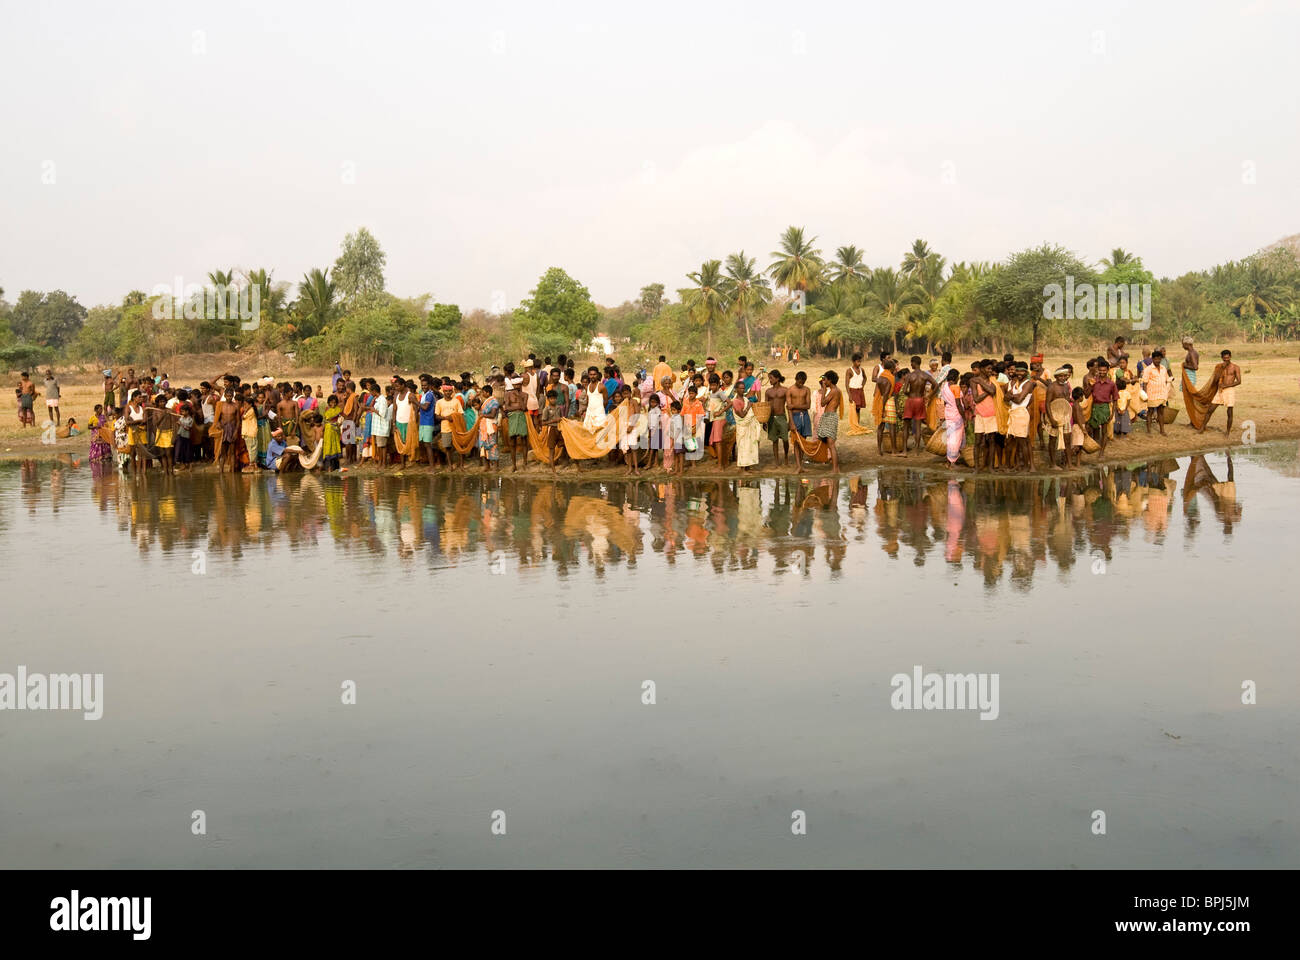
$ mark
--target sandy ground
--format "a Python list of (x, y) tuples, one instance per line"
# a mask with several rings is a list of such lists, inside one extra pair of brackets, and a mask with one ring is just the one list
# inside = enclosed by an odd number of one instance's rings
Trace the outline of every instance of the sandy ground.
[[(1300, 437), (1300, 344), (1229, 344), (1243, 373), (1232, 434), (1224, 434), (1225, 410), (1217, 410), (1207, 432), (1199, 435), (1186, 421), (1185, 410), (1162, 438), (1157, 431), (1148, 436), (1143, 423), (1136, 424), (1132, 435), (1110, 443), (1105, 462), (1097, 455), (1084, 455), (1085, 466), (1102, 462), (1129, 463), (1251, 443), (1247, 427), (1253, 425), (1253, 443)], [(85, 455), (89, 441), (84, 435), (44, 444), (39, 426), (44, 414), (44, 398), (37, 398), (37, 428), (23, 428), (18, 424), (16, 400), (10, 385), (0, 409), (0, 459)], [(840, 468), (844, 472), (879, 466), (900, 466), (933, 469), (946, 473), (943, 460), (922, 451), (903, 456), (877, 454), (874, 435), (861, 437), (840, 437)], [(73, 416), (83, 428), (102, 396), (101, 377), (60, 375), (62, 416)], [(625, 467), (586, 462), (558, 468), (561, 477), (614, 477), (625, 473)], [(764, 438), (759, 466), (743, 473), (748, 476), (776, 476), (794, 474), (794, 467), (776, 468), (771, 446)], [(847, 361), (820, 361), (780, 367), (789, 381), (798, 368), (807, 371), (812, 382), (827, 368), (843, 374)], [(172, 374), (172, 382), (185, 383), (211, 378), (216, 370), (235, 369), (208, 362), (201, 373), (192, 373), (181, 363), (182, 374)], [(688, 470), (685, 476), (710, 477), (742, 473), (733, 467), (723, 472), (706, 459)], [(328, 373), (315, 370), (270, 371), (287, 378), (328, 384)], [(1221, 345), (1200, 345), (1202, 378), (1209, 376)], [(1086, 357), (1047, 355), (1049, 367), (1069, 360), (1079, 372), (1075, 380), (1077, 386)], [(550, 477), (549, 468), (534, 461), (519, 469), (520, 475)], [(804, 468), (810, 477), (829, 472), (829, 465), (808, 463)], [(956, 357), (953, 363), (966, 370), (973, 357)], [(511, 472), (508, 454), (503, 451), (501, 473)], [(662, 469), (642, 472), (649, 478), (666, 477)], [(352, 472), (375, 473), (379, 467), (352, 467)], [(404, 472), (427, 471), (427, 466), (406, 467)], [(1174, 355), (1174, 371), (1178, 376), (1180, 352)], [(970, 473), (970, 469), (959, 466), (955, 472)], [(468, 469), (482, 472), (477, 462)], [(398, 473), (402, 468), (390, 467), (387, 472)], [(35, 378), (40, 390), (43, 374)], [(1181, 407), (1181, 392), (1175, 404)]]

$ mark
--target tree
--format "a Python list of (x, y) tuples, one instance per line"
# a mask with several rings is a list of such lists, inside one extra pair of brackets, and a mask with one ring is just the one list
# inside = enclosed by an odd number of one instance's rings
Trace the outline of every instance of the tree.
[(1041, 247), (1024, 250), (1011, 256), (1004, 265), (982, 280), (979, 291), (979, 305), (987, 314), (1014, 325), (1028, 326), (1032, 332), (1033, 353), (1038, 353), (1040, 325), (1047, 316), (1051, 288), (1063, 291), (1066, 287), (1097, 282), (1096, 274), (1072, 252), (1060, 246), (1045, 244)]
[(658, 316), (664, 305), (664, 283), (653, 283), (642, 287), (640, 291), (639, 302), (639, 307), (644, 318), (650, 319)]
[(693, 322), (704, 327), (706, 332), (706, 351), (711, 355), (713, 350), (713, 336), (715, 324), (725, 316), (729, 305), (723, 286), (720, 261), (715, 259), (703, 262), (700, 270), (687, 274), (687, 278), (694, 285), (677, 291)]
[[(775, 284), (792, 295), (801, 295), (796, 314), (806, 308), (806, 294), (819, 286), (826, 268), (819, 249), (815, 248), (816, 237), (805, 240), (803, 228), (790, 226), (781, 237), (781, 250), (773, 251), (771, 255), (775, 258), (768, 270)], [(801, 332), (801, 346), (806, 348), (806, 325)]]
[(769, 282), (755, 267), (755, 258), (746, 258), (743, 250), (738, 253), (729, 255), (726, 262), (726, 276), (721, 282), (723, 294), (728, 303), (728, 311), (742, 321), (747, 347), (752, 351), (753, 345), (749, 320), (771, 300), (772, 293)]
[(387, 257), (375, 237), (364, 226), (353, 233), (347, 234), (342, 244), (342, 250), (333, 267), (333, 280), (346, 308), (351, 309), (361, 301), (378, 296), (385, 290), (384, 269)]
[(1105, 267), (1110, 268), (1120, 267), (1134, 260), (1134, 255), (1118, 247), (1112, 249), (1110, 258), (1103, 258), (1101, 262)]
[(558, 267), (550, 267), (539, 280), (530, 297), (521, 302), (513, 317), (513, 328), (524, 340), (524, 346), (533, 351), (555, 354), (586, 346), (596, 331), (598, 311), (590, 296), (589, 290)]
[(855, 245), (848, 245), (837, 248), (835, 260), (830, 268), (831, 282), (835, 285), (853, 284), (865, 280), (870, 273), (863, 260), (862, 253)]
[(337, 286), (329, 277), (328, 270), (322, 271), (318, 268), (314, 268), (304, 275), (298, 286), (298, 299), (296, 303), (296, 310), (299, 321), (296, 332), (300, 339), (312, 337), (326, 330), (336, 314)]
[(95, 306), (88, 311), (87, 317), (78, 334), (74, 346), (74, 353), (81, 359), (93, 359), (103, 366), (107, 366), (118, 358), (119, 327), (121, 319), (121, 308), (110, 306)]
[(863, 303), (877, 318), (879, 328), (891, 339), (894, 353), (898, 351), (898, 332), (906, 328), (922, 314), (921, 298), (922, 292), (919, 286), (891, 268), (882, 267), (873, 271), (864, 293)]
[(60, 290), (55, 290), (45, 294), (35, 291), (23, 291), (9, 315), (9, 325), (14, 337), (40, 346), (59, 349), (71, 342), (84, 322), (87, 311), (75, 298)]

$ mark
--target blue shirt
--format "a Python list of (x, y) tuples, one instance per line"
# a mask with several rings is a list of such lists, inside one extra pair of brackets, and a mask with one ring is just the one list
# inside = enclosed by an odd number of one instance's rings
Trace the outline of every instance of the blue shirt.
[(337, 393), (339, 381), (342, 379), (342, 375), (341, 366), (336, 363), (335, 370), (332, 376), (332, 388), (330, 392)]
[[(420, 426), (433, 426), (438, 423), (435, 410), (435, 394), (431, 389), (421, 395), (420, 401), (421, 407), (419, 413), (419, 418), (418, 422)], [(424, 409), (424, 404), (428, 404), (428, 410)]]
[(268, 445), (266, 453), (266, 463), (272, 464), (286, 451), (286, 444), (279, 440), (273, 438)]

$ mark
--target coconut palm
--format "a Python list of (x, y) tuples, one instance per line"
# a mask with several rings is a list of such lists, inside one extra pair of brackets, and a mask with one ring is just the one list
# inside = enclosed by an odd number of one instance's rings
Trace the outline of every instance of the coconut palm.
[(315, 267), (303, 276), (298, 288), (297, 310), (300, 320), (298, 332), (301, 337), (311, 337), (325, 329), (334, 317), (338, 289), (328, 275), (328, 268), (325, 272)]
[(869, 271), (863, 260), (862, 251), (854, 245), (848, 245), (837, 248), (835, 260), (830, 266), (831, 282), (836, 285), (853, 284), (863, 280), (868, 276)]
[(1101, 262), (1105, 267), (1110, 268), (1117, 267), (1132, 262), (1138, 258), (1121, 248), (1117, 247), (1112, 250), (1109, 258), (1103, 258)]
[(1276, 313), (1282, 305), (1285, 291), (1273, 273), (1265, 268), (1257, 260), (1250, 260), (1240, 280), (1244, 291), (1228, 303), (1230, 307), (1241, 319), (1252, 319)]
[(755, 258), (746, 258), (743, 250), (738, 253), (729, 255), (726, 262), (726, 277), (721, 281), (723, 293), (727, 300), (729, 312), (742, 321), (748, 349), (753, 348), (749, 319), (771, 301), (772, 291), (767, 278), (755, 268)]
[(771, 255), (775, 258), (767, 270), (775, 284), (792, 296), (797, 295), (799, 300), (795, 313), (801, 316), (800, 332), (802, 348), (806, 348), (807, 327), (802, 320), (807, 308), (806, 294), (820, 286), (826, 268), (820, 250), (814, 247), (816, 237), (805, 240), (803, 227), (790, 226), (781, 237), (781, 250), (773, 251)]
[(686, 275), (694, 286), (678, 289), (679, 298), (692, 320), (704, 326), (706, 331), (706, 352), (712, 354), (714, 325), (726, 315), (730, 303), (723, 288), (725, 282), (721, 272), (721, 262), (715, 259), (705, 261), (699, 270)]
[(863, 304), (873, 311), (891, 333), (894, 351), (898, 352), (898, 330), (913, 330), (923, 317), (924, 313), (921, 300), (924, 294), (919, 285), (891, 268), (877, 268), (873, 272), (864, 292)]

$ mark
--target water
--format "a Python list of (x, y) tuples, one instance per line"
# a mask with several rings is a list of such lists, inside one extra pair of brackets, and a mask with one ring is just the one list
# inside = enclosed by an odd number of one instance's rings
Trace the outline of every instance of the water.
[[(1293, 550), (1300, 463), (1292, 446), (1092, 473), (1086, 480), (948, 482), (896, 468), (839, 480), (732, 480), (678, 484), (372, 476), (100, 477), (71, 462), (0, 463), (0, 563), (4, 629), (0, 671), (103, 673), (104, 718), (52, 711), (0, 711), (0, 864), (7, 867), (385, 866), (1300, 867)], [(999, 712), (891, 709), (891, 677), (923, 671), (998, 674)], [(805, 812), (807, 835), (792, 834), (793, 811)], [(1257, 684), (1257, 704), (1242, 705), (1244, 681)]]

